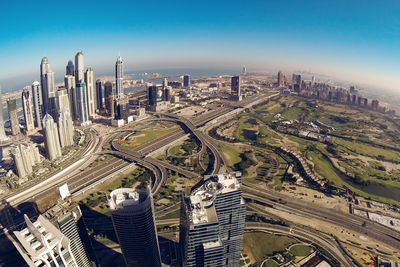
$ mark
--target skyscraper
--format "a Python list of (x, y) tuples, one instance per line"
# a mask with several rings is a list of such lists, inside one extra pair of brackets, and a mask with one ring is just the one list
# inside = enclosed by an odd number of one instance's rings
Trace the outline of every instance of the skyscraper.
[(122, 59), (120, 55), (118, 55), (118, 56), (115, 67), (116, 87), (116, 91), (117, 99), (120, 99), (124, 97), (123, 80), (123, 74), (124, 76), (123, 69), (123, 64)]
[(102, 110), (103, 108), (103, 91), (102, 84), (101, 80), (97, 80), (96, 83), (96, 94), (97, 102), (96, 100), (97, 106), (97, 110)]
[(11, 131), (14, 136), (19, 134), (20, 133), (20, 129), (18, 117), (17, 108), (16, 99), (8, 99), (7, 101), (7, 105), (8, 111), (11, 127)]
[(111, 82), (107, 82), (106, 81), (104, 90), (105, 94), (105, 105), (107, 112), (108, 115), (112, 117), (114, 117), (114, 96), (113, 92), (112, 83)]
[(68, 111), (70, 114), (70, 107), (69, 96), (67, 92), (67, 89), (61, 89), (56, 92), (56, 101), (57, 113), (59, 114), (63, 111)]
[(64, 147), (73, 145), (73, 140), (74, 128), (71, 116), (69, 110), (61, 110), (59, 114), (58, 125), (58, 130), (60, 143), (61, 147)]
[(33, 112), (32, 105), (32, 100), (31, 91), (24, 89), (22, 93), (22, 103), (24, 115), (25, 122), (25, 126), (26, 134), (28, 135), (33, 131), (35, 127), (34, 126)]
[(82, 51), (79, 51), (75, 56), (75, 80), (77, 84), (83, 82), (84, 82), (84, 57)]
[(38, 81), (34, 81), (32, 84), (32, 90), (35, 118), (35, 126), (40, 129), (42, 128), (42, 118), (44, 113), (43, 112), (43, 105), (42, 92), (40, 84)]
[(20, 144), (15, 147), (11, 150), (11, 154), (13, 158), (17, 175), (22, 178), (27, 176), (31, 174), (33, 170), (32, 167), (37, 164), (40, 163), (40, 157), (38, 147), (33, 143), (27, 143), (25, 144)]
[(67, 91), (68, 96), (70, 105), (70, 109), (71, 117), (74, 121), (75, 120), (77, 119), (76, 112), (77, 108), (76, 105), (77, 101), (76, 96), (76, 88), (75, 77), (72, 75), (65, 75), (64, 80), (65, 87)]
[(242, 71), (242, 75), (246, 75), (247, 74), (247, 70), (245, 65), (243, 65)]
[(78, 266), (81, 267), (92, 267), (88, 254), (86, 250), (79, 234), (79, 229), (72, 212), (68, 212), (57, 219), (57, 224), (62, 234), (63, 234), (71, 241), (70, 245), (71, 251), (74, 256)]
[(127, 120), (130, 114), (129, 105), (128, 99), (121, 99), (115, 101), (115, 119), (119, 120), (122, 119)]
[(71, 249), (71, 244), (69, 239), (64, 235), (53, 225), (41, 215), (40, 215), (35, 223), (32, 223), (26, 215), (24, 215), (25, 222), (27, 227), (20, 231), (14, 231), (17, 240), (14, 244), (21, 255), (30, 267), (43, 266), (54, 266), (77, 267), (79, 266), (75, 259), (75, 255)]
[(246, 206), (242, 197), (241, 184), (241, 175), (238, 171), (227, 174), (219, 174), (206, 176), (197, 184), (193, 187), (189, 196), (182, 195), (180, 230), (180, 240), (182, 251), (182, 260), (183, 266), (239, 266), (240, 256), (244, 230)]
[(190, 89), (191, 82), (190, 79), (190, 75), (184, 75), (183, 80), (183, 87), (187, 89)]
[(88, 68), (84, 74), (86, 87), (87, 107), (89, 117), (92, 118), (95, 116), (96, 108), (96, 104), (95, 79), (95, 75), (94, 70), (90, 67), (88, 67)]
[(67, 65), (66, 68), (66, 75), (70, 75), (74, 76), (75, 74), (74, 69), (74, 65), (72, 61), (70, 60), (69, 60)]
[(54, 73), (51, 69), (47, 57), (43, 57), (40, 68), (41, 76), (41, 87), (42, 91), (43, 107), (43, 112), (51, 114), (52, 116), (56, 116), (55, 90), (54, 77)]
[(51, 115), (47, 114), (46, 114), (43, 119), (43, 126), (45, 134), (45, 144), (47, 155), (50, 160), (54, 160), (62, 155), (61, 150), (57, 125), (54, 121)]
[(278, 86), (283, 86), (284, 84), (284, 76), (282, 71), (279, 71), (278, 73), (277, 80)]
[(233, 76), (231, 79), (231, 94), (234, 100), (238, 101), (242, 100), (241, 92), (240, 77), (241, 76)]
[(111, 216), (116, 234), (122, 251), (123, 256), (127, 266), (140, 266), (157, 267), (161, 265), (160, 253), (155, 224), (153, 201), (151, 194), (150, 187), (145, 191), (129, 188), (123, 188), (117, 189), (111, 192), (109, 201)]
[(78, 83), (76, 87), (76, 94), (77, 102), (76, 100), (77, 112), (77, 120), (82, 124), (80, 125), (85, 125), (90, 124), (88, 113), (87, 103), (86, 90), (86, 85), (83, 81), (82, 83)]
[(3, 110), (3, 103), (2, 98), (1, 85), (0, 88), (0, 142), (3, 141), (5, 141), (7, 138), (5, 131), (4, 125)]

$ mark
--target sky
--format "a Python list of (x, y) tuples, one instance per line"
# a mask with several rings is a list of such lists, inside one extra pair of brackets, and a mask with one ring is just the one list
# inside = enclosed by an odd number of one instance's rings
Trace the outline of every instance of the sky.
[(112, 73), (118, 52), (122, 56), (127, 70), (197, 67), (239, 67), (246, 65), (248, 70), (305, 70), (392, 90), (400, 93), (400, 1), (395, 0), (373, 1), (365, 0), (327, 1), (315, 0), (211, 1), (207, 0), (197, 1), (104, 1), (100, 0), (70, 1), (14, 1), (0, 0), (0, 83), (7, 87), (22, 83), (29, 84), (39, 76), (39, 65), (42, 57), (46, 55), (57, 77), (62, 77), (68, 60), (73, 60), (75, 53), (81, 49), (85, 56), (85, 66), (91, 66), (99, 73)]

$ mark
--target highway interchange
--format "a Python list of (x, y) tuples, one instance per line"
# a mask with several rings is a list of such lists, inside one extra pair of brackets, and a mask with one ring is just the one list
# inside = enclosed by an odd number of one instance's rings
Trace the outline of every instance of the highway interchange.
[[(160, 119), (167, 118), (177, 122), (183, 127), (159, 138), (131, 149), (122, 146), (119, 140), (126, 134), (119, 132), (105, 136), (92, 136), (92, 140), (83, 151), (81, 155), (86, 156), (97, 153), (114, 154), (116, 157), (92, 168), (84, 168), (85, 161), (73, 168), (60, 178), (53, 181), (40, 181), (8, 196), (7, 201), (15, 206), (26, 201), (31, 201), (40, 196), (47, 193), (62, 184), (67, 183), (72, 193), (82, 191), (87, 186), (109, 175), (133, 162), (151, 170), (154, 174), (152, 193), (157, 194), (168, 179), (168, 170), (172, 171), (191, 179), (199, 180), (201, 177), (197, 174), (149, 156), (148, 155), (189, 133), (193, 134), (198, 140), (201, 145), (201, 150), (198, 158), (203, 159), (205, 152), (210, 151), (213, 158), (213, 166), (212, 173), (218, 173), (224, 164), (224, 157), (219, 149), (208, 135), (198, 128), (236, 109), (232, 107), (224, 107), (198, 116), (190, 120), (171, 114), (158, 114)], [(368, 236), (393, 247), (400, 247), (400, 234), (394, 230), (373, 222), (364, 223), (364, 219), (350, 214), (344, 214), (332, 209), (313, 206), (306, 202), (298, 199), (294, 200), (280, 193), (270, 189), (261, 189), (252, 184), (244, 183), (242, 188), (245, 199), (268, 206), (273, 208), (309, 218), (314, 218), (341, 226)], [(338, 244), (329, 240), (322, 234), (313, 233), (313, 239), (302, 231), (297, 230), (296, 234), (313, 242), (317, 242), (334, 255), (345, 267), (353, 261), (343, 251)], [(176, 205), (158, 212), (157, 217), (163, 216), (169, 212), (176, 211), (180, 205)], [(272, 226), (248, 223), (245, 228), (254, 230), (258, 227), (266, 229)], [(256, 98), (243, 100), (239, 109), (251, 105)], [(101, 145), (111, 141), (111, 150), (104, 150)], [(266, 99), (272, 95), (257, 96), (258, 101), (261, 97)], [(260, 213), (266, 212), (264, 210), (256, 210)]]

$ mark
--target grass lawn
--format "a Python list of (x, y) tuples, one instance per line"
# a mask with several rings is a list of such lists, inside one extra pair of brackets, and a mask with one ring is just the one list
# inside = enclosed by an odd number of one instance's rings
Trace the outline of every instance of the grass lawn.
[(236, 151), (238, 150), (232, 146), (226, 144), (221, 142), (218, 143), (218, 144), (221, 149), (226, 156), (227, 156), (227, 160), (230, 166), (232, 167), (237, 163), (241, 161), (241, 160), (240, 156), (239, 158), (240, 152)]
[(268, 259), (268, 260), (264, 262), (264, 264), (260, 267), (278, 267), (279, 265), (278, 263), (271, 259)]
[(135, 134), (131, 135), (128, 140), (124, 145), (129, 147), (133, 147), (141, 145), (151, 141), (159, 137), (167, 134), (175, 130), (178, 127), (174, 127), (170, 128), (157, 128), (141, 131), (135, 132)]
[(157, 219), (161, 220), (165, 220), (168, 219), (179, 218), (180, 214), (180, 210), (179, 209), (175, 211), (167, 214), (164, 216)]
[(313, 252), (314, 250), (313, 248), (307, 245), (300, 244), (292, 246), (289, 250), (291, 254), (292, 253), (294, 256), (298, 256), (303, 257), (307, 256)]
[(295, 239), (285, 236), (271, 234), (260, 232), (249, 232), (244, 234), (244, 238), (243, 243), (244, 253), (248, 254), (252, 254), (255, 261), (261, 260), (264, 256), (268, 255), (272, 255), (276, 251), (281, 251), (293, 244), (298, 243)]

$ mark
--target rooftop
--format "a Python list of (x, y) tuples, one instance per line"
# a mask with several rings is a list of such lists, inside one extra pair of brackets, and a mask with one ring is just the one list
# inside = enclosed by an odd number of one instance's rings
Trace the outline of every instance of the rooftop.
[(109, 199), (111, 209), (115, 209), (127, 207), (136, 205), (140, 203), (140, 192), (137, 190), (133, 188), (120, 188), (111, 192), (110, 197), (110, 201)]

